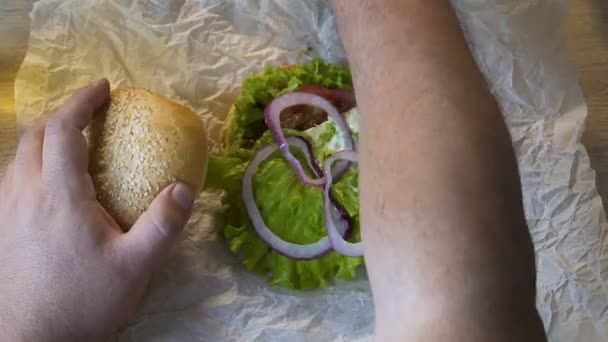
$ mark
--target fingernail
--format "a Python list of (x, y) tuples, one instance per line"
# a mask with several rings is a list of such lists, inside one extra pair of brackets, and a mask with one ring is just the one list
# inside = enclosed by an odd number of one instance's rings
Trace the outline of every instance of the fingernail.
[(189, 210), (192, 208), (194, 199), (193, 192), (188, 186), (182, 183), (177, 183), (173, 188), (171, 194), (172, 197), (177, 203), (180, 206), (185, 210)]

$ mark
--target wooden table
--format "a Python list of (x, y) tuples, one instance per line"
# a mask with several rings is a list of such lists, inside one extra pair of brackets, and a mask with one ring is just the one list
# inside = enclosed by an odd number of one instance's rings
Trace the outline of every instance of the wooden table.
[(571, 3), (563, 29), (571, 59), (577, 66), (580, 81), (587, 100), (589, 111), (586, 128), (583, 137), (583, 143), (589, 153), (592, 166), (596, 170), (598, 190), (604, 203), (604, 208), (608, 210), (608, 2), (604, 0), (575, 0)]
[(16, 141), (16, 128), (14, 104), (14, 78), (21, 62), (26, 52), (27, 44), (29, 33), (29, 19), (28, 14), (32, 7), (33, 0), (17, 0), (13, 1), (3, 1), (0, 5), (0, 41), (2, 45), (0, 49), (0, 175), (3, 175), (7, 165), (14, 152)]
[[(570, 4), (567, 18), (563, 28), (571, 58), (578, 67), (581, 83), (589, 105), (589, 116), (583, 141), (590, 154), (592, 165), (597, 172), (599, 192), (603, 199), (608, 199), (608, 2), (604, 0), (572, 0)], [(29, 25), (28, 14), (32, 6), (33, 0), (15, 0), (3, 2), (0, 6), (0, 34), (2, 45), (0, 52), (0, 176), (4, 171), (6, 166), (13, 154), (16, 142), (13, 80), (26, 50)]]

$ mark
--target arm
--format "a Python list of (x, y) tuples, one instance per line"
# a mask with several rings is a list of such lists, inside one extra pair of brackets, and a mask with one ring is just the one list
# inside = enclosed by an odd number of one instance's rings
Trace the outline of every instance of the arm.
[(543, 327), (535, 307), (535, 271), (533, 247), (523, 213), (520, 182), (510, 138), (498, 107), (472, 57), (449, 2), (445, 0), (385, 0), (367, 1), (333, 0), (340, 31), (350, 62), (362, 121), (360, 157), (360, 183), (363, 236), (366, 258), (376, 309), (376, 332), (379, 340), (445, 341), (541, 341), (545, 339)]

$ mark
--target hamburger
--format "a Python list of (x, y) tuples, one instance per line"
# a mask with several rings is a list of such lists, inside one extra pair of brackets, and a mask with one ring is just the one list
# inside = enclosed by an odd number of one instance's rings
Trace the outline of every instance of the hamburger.
[(222, 136), (223, 147), (221, 153), (210, 156), (206, 188), (224, 190), (223, 201), (226, 207), (221, 231), (231, 251), (239, 255), (247, 268), (268, 276), (270, 284), (297, 289), (312, 289), (326, 286), (334, 279), (350, 279), (355, 277), (357, 267), (364, 263), (360, 240), (356, 148), (359, 117), (352, 88), (352, 79), (348, 66), (327, 64), (318, 58), (308, 63), (283, 67), (271, 67), (244, 81), (241, 92), (227, 116)]

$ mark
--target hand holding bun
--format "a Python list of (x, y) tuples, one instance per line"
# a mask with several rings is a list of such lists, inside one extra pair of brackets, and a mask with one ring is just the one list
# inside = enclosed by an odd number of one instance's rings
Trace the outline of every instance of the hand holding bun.
[(182, 182), (189, 186), (196, 196), (203, 187), (207, 164), (207, 141), (204, 124), (198, 115), (189, 109), (166, 98), (144, 89), (134, 88), (120, 88), (112, 91), (109, 105), (96, 115), (89, 129), (90, 161), (90, 171), (100, 202), (124, 230), (128, 230), (147, 208), (162, 189), (174, 182)]

